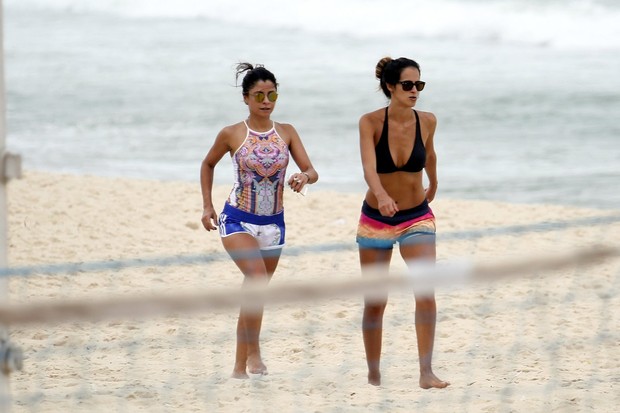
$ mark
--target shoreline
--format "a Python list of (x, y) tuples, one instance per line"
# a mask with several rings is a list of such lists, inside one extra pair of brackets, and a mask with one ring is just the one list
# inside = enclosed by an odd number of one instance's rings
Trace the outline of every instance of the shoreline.
[[(439, 191), (439, 199), (447, 201), (478, 201), (504, 203), (526, 207), (543, 205), (560, 206), (571, 208), (597, 210), (603, 213), (607, 212), (620, 211), (620, 204), (616, 205), (615, 201), (609, 199), (596, 206), (589, 202), (584, 206), (581, 202), (567, 203), (559, 201), (543, 202), (538, 202), (531, 200), (524, 200), (523, 194), (519, 194), (519, 200), (507, 200), (500, 197), (494, 198), (476, 191), (475, 195), (483, 195), (483, 197), (472, 196), (468, 197), (448, 195), (443, 194), (454, 190), (446, 189), (442, 184)], [(182, 178), (176, 175), (169, 178), (151, 178), (145, 177), (140, 174), (125, 176), (110, 174), (87, 173), (75, 171), (61, 171), (50, 169), (29, 169), (28, 173), (47, 174), (65, 176), (102, 178), (109, 179), (124, 179), (157, 183), (158, 182), (164, 183), (175, 182), (199, 186), (199, 177), (197, 172), (194, 179)], [(331, 182), (327, 183), (323, 178), (317, 184), (310, 188), (311, 191), (322, 193), (351, 194), (360, 194), (360, 205), (367, 187), (361, 176), (359, 181), (346, 183)], [(224, 187), (230, 189), (232, 184), (227, 178), (230, 172), (229, 165), (221, 165), (217, 171), (214, 187)]]

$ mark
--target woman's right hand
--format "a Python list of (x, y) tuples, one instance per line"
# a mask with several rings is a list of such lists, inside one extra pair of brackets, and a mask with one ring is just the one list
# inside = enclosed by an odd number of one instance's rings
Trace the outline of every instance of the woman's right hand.
[(388, 195), (386, 194), (378, 197), (377, 196), (378, 208), (382, 216), (392, 217), (399, 211), (397, 203)]
[(216, 211), (211, 207), (208, 208), (204, 208), (201, 221), (204, 227), (207, 231), (214, 230), (216, 230), (218, 223)]

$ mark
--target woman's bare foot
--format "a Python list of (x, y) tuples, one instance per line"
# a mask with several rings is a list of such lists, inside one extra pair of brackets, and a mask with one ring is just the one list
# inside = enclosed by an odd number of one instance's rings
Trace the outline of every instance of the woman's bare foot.
[(369, 371), (368, 376), (368, 384), (370, 384), (375, 386), (379, 386), (381, 383), (381, 375), (379, 371), (375, 371)]
[(249, 377), (244, 368), (241, 372), (240, 370), (234, 369), (231, 377), (237, 379), (248, 379)]
[(437, 388), (444, 388), (449, 386), (450, 382), (443, 381), (438, 378), (432, 372), (428, 372), (430, 373), (421, 374), (419, 383), (420, 387), (424, 389)]
[(249, 355), (247, 363), (248, 370), (250, 374), (255, 374), (266, 375), (268, 374), (267, 369), (267, 368), (260, 358), (260, 356), (256, 357), (250, 357)]

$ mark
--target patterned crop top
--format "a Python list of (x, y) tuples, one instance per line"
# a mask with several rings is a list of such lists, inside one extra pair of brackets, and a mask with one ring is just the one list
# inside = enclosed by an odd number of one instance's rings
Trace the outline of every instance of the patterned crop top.
[(420, 122), (417, 112), (413, 110), (416, 120), (416, 127), (415, 140), (413, 148), (409, 158), (406, 164), (400, 167), (396, 166), (391, 155), (388, 140), (388, 107), (386, 107), (383, 128), (381, 136), (375, 148), (376, 162), (376, 173), (391, 173), (399, 171), (412, 172), (419, 172), (424, 168), (426, 159), (426, 151), (422, 140)]
[(246, 138), (232, 156), (235, 182), (227, 201), (230, 205), (243, 211), (258, 215), (273, 215), (279, 213), (283, 210), (283, 190), (285, 182), (286, 170), (289, 160), (289, 149), (286, 143), (275, 130), (275, 122), (271, 129), (265, 132), (258, 132), (250, 129), (244, 120), (247, 131)]

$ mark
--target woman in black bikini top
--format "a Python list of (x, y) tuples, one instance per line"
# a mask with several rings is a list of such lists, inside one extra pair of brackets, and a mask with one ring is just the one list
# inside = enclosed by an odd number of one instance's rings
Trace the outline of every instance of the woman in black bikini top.
[[(359, 123), (361, 155), (365, 179), (368, 188), (362, 208), (357, 234), (360, 262), (363, 275), (376, 275), (376, 268), (388, 270), (394, 244), (398, 244), (401, 257), (409, 264), (414, 260), (435, 261), (435, 218), (429, 206), (437, 191), (436, 156), (433, 143), (436, 119), (432, 113), (412, 110), (425, 83), (420, 80), (420, 67), (415, 61), (406, 58), (392, 59), (387, 57), (380, 60), (376, 68), (376, 76), (385, 95), (390, 101), (388, 106), (363, 115)], [(420, 371), (419, 386), (426, 389), (447, 387), (449, 383), (438, 378), (432, 371), (432, 357), (436, 320), (436, 306), (434, 292), (415, 290), (415, 324), (417, 339)], [(374, 385), (381, 385), (380, 366), (383, 316), (387, 302), (387, 293), (381, 296), (376, 294), (366, 297), (362, 325), (368, 372), (368, 383)], [(428, 180), (429, 187), (424, 189), (424, 172)]]
[(416, 128), (414, 144), (412, 151), (408, 159), (407, 163), (400, 167), (396, 166), (392, 157), (389, 146), (388, 137), (389, 132), (388, 123), (388, 107), (385, 108), (385, 117), (382, 132), (379, 141), (375, 147), (376, 164), (376, 169), (377, 173), (390, 173), (399, 171), (412, 172), (419, 172), (424, 168), (426, 160), (426, 151), (422, 140), (419, 116), (417, 112), (413, 110), (416, 121)]

